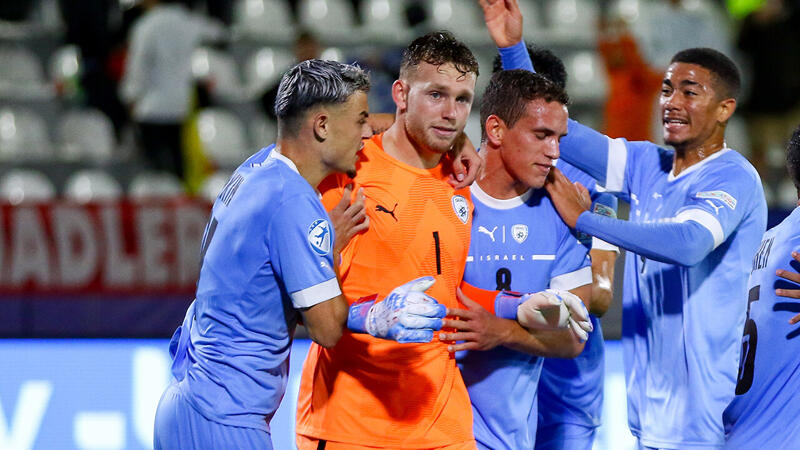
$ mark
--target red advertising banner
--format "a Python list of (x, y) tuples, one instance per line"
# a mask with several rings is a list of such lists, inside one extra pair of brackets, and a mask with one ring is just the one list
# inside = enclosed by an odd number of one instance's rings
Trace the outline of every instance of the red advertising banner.
[(199, 267), (200, 244), (211, 207), (209, 203), (196, 199), (178, 198), (166, 200), (135, 202), (125, 200), (111, 202), (80, 204), (62, 201), (18, 205), (0, 204), (0, 293), (65, 294), (131, 294), (194, 293)]

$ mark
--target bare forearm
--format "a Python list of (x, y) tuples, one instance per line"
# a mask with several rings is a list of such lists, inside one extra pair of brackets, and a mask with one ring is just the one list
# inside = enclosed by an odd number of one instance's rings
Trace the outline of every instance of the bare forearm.
[(348, 308), (348, 304), (343, 294), (328, 300), (301, 311), (303, 317), (303, 321), (311, 339), (320, 345), (327, 348), (334, 346), (341, 337), (347, 318)]
[(592, 289), (592, 305), (588, 312), (597, 317), (602, 317), (608, 310), (613, 299), (613, 294), (611, 289), (603, 286), (604, 283), (598, 283), (596, 277)]
[(592, 285), (592, 294), (589, 312), (597, 317), (601, 317), (607, 312), (613, 298), (613, 284), (615, 264), (617, 256), (617, 252), (605, 250), (591, 250), (593, 282)]
[(515, 322), (508, 321), (514, 323), (514, 328), (510, 330), (509, 341), (503, 345), (516, 351), (543, 357), (574, 358), (582, 352), (584, 345), (568, 329), (556, 330), (527, 330)]

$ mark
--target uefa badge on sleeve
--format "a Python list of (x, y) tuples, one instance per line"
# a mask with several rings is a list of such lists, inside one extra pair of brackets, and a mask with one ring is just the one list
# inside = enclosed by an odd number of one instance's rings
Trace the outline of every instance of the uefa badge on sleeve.
[(452, 205), (455, 212), (457, 216), (462, 223), (466, 224), (469, 218), (469, 206), (467, 200), (463, 196), (459, 195), (452, 196)]
[(330, 252), (331, 246), (331, 233), (330, 226), (327, 220), (323, 219), (319, 219), (314, 221), (309, 228), (308, 235), (308, 241), (314, 252), (320, 255), (326, 255)]

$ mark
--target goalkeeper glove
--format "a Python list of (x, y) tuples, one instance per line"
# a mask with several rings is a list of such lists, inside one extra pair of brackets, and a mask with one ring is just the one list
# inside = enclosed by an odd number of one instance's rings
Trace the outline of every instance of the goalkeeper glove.
[(376, 296), (364, 298), (351, 305), (349, 309), (347, 325), (352, 332), (367, 333), (375, 337), (392, 340), (403, 343), (419, 342), (430, 342), (433, 338), (433, 332), (442, 328), (442, 319), (446, 314), (446, 307), (424, 293), (435, 281), (433, 277), (428, 276), (413, 280), (396, 288), (382, 301), (376, 302)]
[(561, 290), (548, 289), (535, 293), (523, 294), (505, 291), (500, 291), (495, 300), (495, 307), (496, 313), (499, 317), (516, 320), (525, 328), (534, 329), (553, 329), (569, 327), (582, 343), (588, 339), (588, 333), (593, 330), (588, 311), (580, 298), (570, 292)]

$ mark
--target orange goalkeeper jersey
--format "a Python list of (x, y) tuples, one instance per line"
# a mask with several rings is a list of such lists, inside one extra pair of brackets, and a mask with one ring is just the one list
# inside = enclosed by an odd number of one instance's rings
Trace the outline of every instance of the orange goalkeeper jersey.
[[(436, 335), (430, 344), (403, 344), (346, 331), (336, 347), (327, 349), (312, 343), (303, 370), (298, 401), (297, 433), (314, 438), (361, 445), (407, 448), (430, 448), (466, 442), (473, 440), (471, 408), (467, 392), (454, 358)], [(383, 299), (394, 288), (418, 277), (432, 275), (437, 282), (426, 292), (448, 307), (457, 307), (456, 290), (461, 281), (469, 248), (472, 210), (468, 189), (456, 191), (449, 185), (441, 164), (432, 170), (413, 168), (384, 153), (381, 134), (366, 141), (358, 163), (354, 189), (364, 188), (366, 212), (370, 220), (369, 230), (354, 237), (342, 252), (341, 278), (344, 293), (349, 303), (376, 292)], [(352, 180), (340, 175), (327, 178), (320, 187), (326, 207), (330, 209), (341, 199), (343, 187)]]

